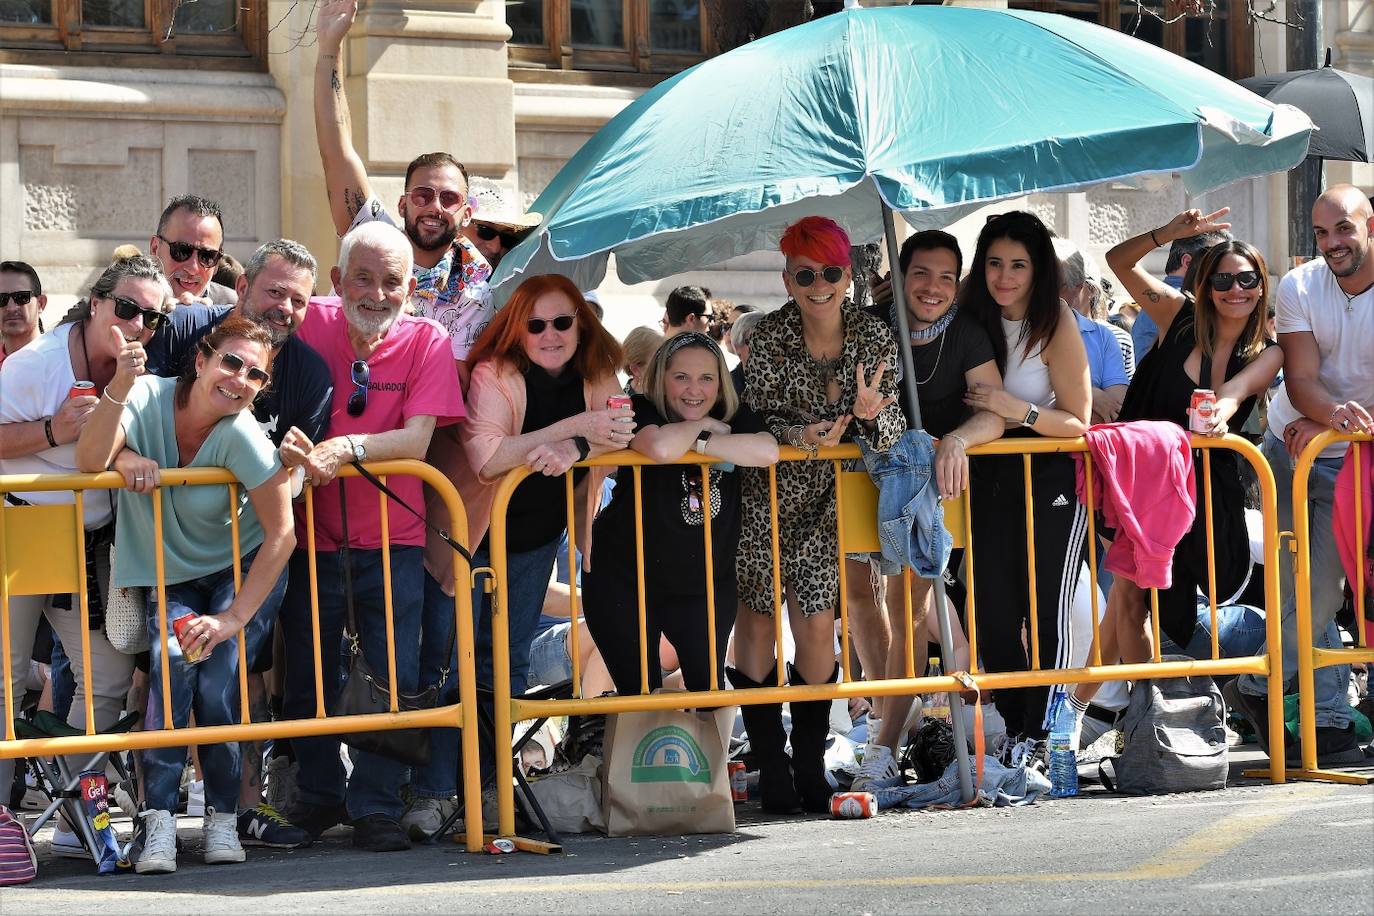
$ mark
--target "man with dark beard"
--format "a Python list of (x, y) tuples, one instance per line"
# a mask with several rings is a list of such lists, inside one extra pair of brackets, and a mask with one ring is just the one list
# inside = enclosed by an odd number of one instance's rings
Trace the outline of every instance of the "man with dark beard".
[[(404, 192), (396, 205), (412, 248), (416, 290), (413, 303), (419, 314), (437, 320), (449, 334), (453, 359), (457, 360), (460, 377), (466, 382), (465, 360), (469, 349), (493, 315), (488, 282), (493, 269), (473, 242), (459, 232), (472, 221), (467, 170), (448, 152), (430, 152), (415, 158), (406, 169)], [(357, 13), (357, 0), (326, 0), (317, 11), (318, 56), (315, 77), (315, 112), (317, 136), (324, 171), (331, 216), (340, 237), (367, 221), (379, 220), (398, 225), (372, 191), (363, 162), (353, 147), (350, 115), (340, 69), (340, 49)]]

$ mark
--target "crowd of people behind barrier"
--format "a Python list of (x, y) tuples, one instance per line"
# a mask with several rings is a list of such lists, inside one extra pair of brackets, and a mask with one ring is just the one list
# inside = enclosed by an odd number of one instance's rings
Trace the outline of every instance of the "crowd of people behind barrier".
[[(219, 207), (197, 196), (172, 199), (142, 254), (117, 258), (58, 327), (41, 333), (41, 278), (23, 262), (0, 262), (4, 350), (0, 370), (0, 474), (118, 470), (125, 488), (84, 499), (90, 611), (89, 655), (72, 595), (11, 597), (9, 713), (18, 714), (35, 657), (50, 671), (49, 703), (83, 728), (87, 667), (97, 730), (128, 709), (163, 727), (161, 612), (153, 554), (161, 550), (169, 628), (171, 710), (176, 727), (239, 722), (238, 631), (245, 633), (253, 721), (315, 716), (317, 663), (327, 709), (335, 708), (351, 644), (385, 678), (393, 645), (397, 689), (451, 691), (456, 671), (454, 591), (472, 587), (477, 681), (493, 686), (492, 599), (469, 575), (490, 563), (493, 496), (508, 471), (530, 470), (505, 509), (507, 591), (504, 602), (512, 695), (572, 670), (566, 631), (543, 622), (570, 529), (584, 573), (563, 588), (581, 592), (584, 693), (653, 691), (671, 667), (689, 690), (833, 683), (840, 675), (835, 636), (842, 561), (859, 667), (870, 680), (925, 671), (931, 582), (946, 564), (931, 535), (934, 502), (969, 494), (974, 566), (957, 550), (947, 566), (977, 600), (978, 659), (961, 659), (988, 672), (1082, 666), (1093, 654), (1093, 606), (1103, 605), (1098, 649), (1105, 664), (1155, 656), (1148, 588), (1158, 587), (1161, 636), (1186, 649), (1209, 620), (1198, 604), (1237, 605), (1254, 593), (1244, 467), (1228, 452), (1210, 454), (1211, 545), (1202, 508), (1203, 460), (1192, 461), (1187, 433), (1194, 389), (1216, 393), (1206, 436), (1247, 429), (1263, 413), (1261, 447), (1278, 483), (1280, 529), (1292, 528), (1293, 461), (1320, 431), (1374, 432), (1374, 217), (1368, 197), (1350, 185), (1327, 189), (1310, 214), (1321, 257), (1286, 273), (1272, 296), (1270, 270), (1259, 250), (1226, 234), (1225, 213), (1190, 211), (1114, 247), (1106, 259), (1139, 308), (1108, 308), (1104, 280), (1090, 257), (1025, 211), (989, 217), (968, 265), (954, 236), (931, 230), (908, 237), (889, 278), (867, 277), (876, 302), (863, 310), (852, 301), (851, 239), (824, 215), (801, 218), (782, 235), (784, 304), (771, 310), (713, 305), (700, 287), (674, 291), (662, 326), (615, 340), (586, 294), (560, 275), (528, 277), (497, 311), (487, 282), (499, 257), (538, 222), (490, 187), (482, 196), (454, 156), (430, 152), (411, 163), (394, 219), (373, 192), (351, 142), (337, 55), (348, 21), (322, 20), (316, 103), (331, 215), (342, 240), (329, 296), (315, 296), (316, 258), (290, 239), (262, 245), (228, 286), (214, 283), (225, 236)], [(362, 850), (400, 850), (440, 829), (461, 789), (457, 730), (434, 729), (424, 767), (353, 749), (347, 767), (336, 736), (199, 747), (206, 862), (244, 861), (243, 843), (300, 847), (342, 823)], [(765, 810), (827, 812), (831, 790), (823, 768), (831, 701), (793, 701), (788, 729), (777, 702), (741, 706)], [(839, 556), (835, 476), (829, 461), (778, 462), (780, 444), (807, 451), (858, 441), (868, 472), (912, 508), (882, 554)], [(1311, 478), (1313, 621), (1320, 645), (1338, 646), (1345, 571), (1332, 541), (1333, 487), (1345, 450), (1335, 445), (1319, 457)], [(173, 872), (185, 748), (141, 751), (140, 874)], [(969, 457), (968, 450), (1000, 438), (1085, 437), (1114, 485), (1096, 580), (1087, 565), (1089, 522), (1074, 457), (1061, 454)], [(448, 527), (446, 505), (414, 479), (392, 477), (385, 544), (378, 493), (367, 479), (336, 477), (346, 463), (425, 459), (456, 484), (467, 514), (470, 564), (425, 526)], [(1351, 724), (1347, 666), (1317, 671), (1318, 757), (1333, 764), (1364, 759)], [(895, 786), (912, 697), (880, 697), (855, 788)], [(1043, 749), (1055, 687), (996, 691), (1007, 751)], [(123, 652), (106, 638), (104, 610), (130, 588), (146, 591), (147, 650)], [(1268, 735), (1264, 679), (1247, 675), (1226, 685), (1228, 703), (1253, 723), (1266, 752), (1295, 754), (1292, 738)], [(227, 467), (242, 485), (232, 505), (222, 486), (158, 489), (163, 468)], [(1282, 564), (1284, 678), (1297, 670), (1293, 576)], [(295, 761), (294, 804), (282, 812), (264, 799), (262, 778)], [(577, 463), (624, 448), (655, 461), (640, 477)], [(919, 404), (905, 402), (898, 347), (909, 347)], [(72, 502), (71, 493), (13, 492), (9, 505)], [(1062, 685), (1081, 724), (1096, 685)], [(1139, 262), (1168, 244), (1169, 275), (1157, 280)], [(894, 285), (906, 303), (910, 340), (898, 339)], [(58, 825), (53, 848), (82, 853), (69, 825)], [(707, 468), (672, 463), (691, 451), (718, 461)], [(776, 639), (778, 613), (792, 636), (790, 661)], [(235, 588), (231, 520), (245, 575)], [(1130, 448), (1163, 460), (1131, 470)], [(643, 567), (636, 551), (636, 510), (643, 512)], [(646, 599), (645, 642), (639, 641), (640, 582)], [(906, 601), (914, 608), (914, 645), (907, 644)], [(10, 787), (13, 761), (0, 761), (0, 786)]]

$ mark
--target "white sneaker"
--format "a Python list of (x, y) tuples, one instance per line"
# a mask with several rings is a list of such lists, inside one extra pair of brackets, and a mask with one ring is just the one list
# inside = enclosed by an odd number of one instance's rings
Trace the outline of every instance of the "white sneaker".
[(144, 819), (145, 832), (143, 849), (135, 866), (135, 871), (139, 874), (159, 874), (174, 873), (177, 867), (176, 860), (176, 820), (171, 812), (164, 810), (146, 810), (139, 815)]
[(1225, 733), (1227, 746), (1231, 748), (1237, 748), (1243, 746), (1245, 742), (1244, 737), (1235, 731), (1228, 725), (1223, 725)]
[(245, 861), (246, 856), (239, 840), (236, 815), (231, 812), (218, 812), (212, 807), (208, 807), (204, 816), (203, 824), (204, 858), (206, 864), (240, 863)]
[(897, 761), (888, 746), (870, 743), (865, 746), (863, 760), (858, 774), (851, 784), (851, 791), (866, 791), (893, 787), (901, 784), (901, 777)]
[(91, 855), (83, 845), (75, 831), (67, 829), (65, 822), (60, 817), (54, 821), (54, 830), (51, 842), (51, 850), (54, 855), (66, 858), (81, 859), (90, 859)]
[(433, 835), (453, 813), (456, 806), (451, 800), (428, 797), (415, 797), (401, 819), (400, 824), (413, 841), (423, 841)]

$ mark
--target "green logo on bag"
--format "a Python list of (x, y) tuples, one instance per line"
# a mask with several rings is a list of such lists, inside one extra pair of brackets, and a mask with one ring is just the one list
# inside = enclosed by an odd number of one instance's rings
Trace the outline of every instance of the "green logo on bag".
[(675, 726), (664, 726), (651, 730), (639, 743), (632, 758), (630, 778), (632, 783), (673, 782), (710, 784), (712, 780), (710, 766), (698, 743), (687, 731)]

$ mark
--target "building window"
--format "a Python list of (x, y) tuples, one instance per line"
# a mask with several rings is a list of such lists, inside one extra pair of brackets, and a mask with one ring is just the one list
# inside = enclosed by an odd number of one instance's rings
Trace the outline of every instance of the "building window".
[(506, 20), (512, 31), (510, 54), (512, 67), (569, 70), (594, 70), (657, 74), (677, 72), (705, 59), (711, 52), (711, 39), (702, 5), (696, 0), (507, 0)]
[(1253, 75), (1253, 24), (1243, 4), (1213, 3), (1210, 12), (1195, 15), (1186, 12), (1198, 4), (1182, 4), (1176, 0), (1009, 0), (1012, 8), (1057, 13), (1112, 27), (1184, 57), (1215, 72), (1233, 79), (1240, 79)]
[(266, 69), (267, 22), (266, 17), (267, 0), (0, 0), (0, 62), (75, 63), (67, 54), (81, 52), (83, 62), (114, 63), (108, 60), (96, 61), (93, 55), (114, 53), (144, 55), (131, 65), (144, 64), (173, 55), (185, 67), (188, 56), (232, 67)]

